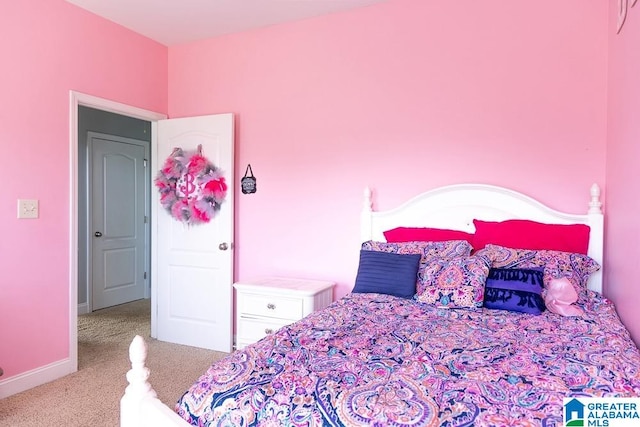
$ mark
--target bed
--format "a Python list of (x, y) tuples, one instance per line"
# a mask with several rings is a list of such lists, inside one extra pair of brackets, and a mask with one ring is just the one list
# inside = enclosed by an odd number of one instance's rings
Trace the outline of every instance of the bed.
[[(477, 184), (461, 184), (430, 190), (389, 211), (373, 211), (372, 192), (365, 190), (361, 224), (362, 247), (354, 292), (212, 365), (171, 409), (161, 404), (149, 383), (144, 339), (135, 336), (130, 348), (131, 369), (127, 374), (129, 385), (121, 401), (121, 426), (254, 425), (443, 426), (561, 426), (564, 398), (575, 396), (624, 397), (640, 396), (640, 354), (619, 319), (611, 302), (602, 296), (603, 222), (599, 188), (595, 185), (590, 189), (587, 214), (560, 213), (529, 197), (506, 188)], [(555, 235), (531, 249), (482, 243), (483, 248), (473, 248), (473, 240), (464, 241), (465, 234), (479, 236), (481, 228), (517, 224), (517, 228), (528, 221), (570, 232), (566, 243)], [(415, 242), (413, 232), (426, 228), (459, 232), (454, 240)], [(561, 286), (574, 297), (571, 301), (545, 299), (548, 310), (539, 301), (552, 295), (550, 284)], [(526, 292), (511, 292), (506, 281), (517, 271), (527, 284)], [(384, 274), (399, 278), (391, 290), (376, 292)], [(389, 231), (401, 226), (410, 235), (388, 244)], [(527, 238), (544, 241), (546, 231), (534, 229)], [(521, 234), (509, 230), (501, 236), (508, 244)], [(413, 278), (413, 291), (399, 284), (404, 276)], [(541, 292), (531, 294), (530, 283), (540, 285)], [(576, 247), (582, 254), (559, 250)], [(505, 292), (516, 294), (521, 298), (504, 298)], [(378, 260), (393, 260), (392, 268)]]

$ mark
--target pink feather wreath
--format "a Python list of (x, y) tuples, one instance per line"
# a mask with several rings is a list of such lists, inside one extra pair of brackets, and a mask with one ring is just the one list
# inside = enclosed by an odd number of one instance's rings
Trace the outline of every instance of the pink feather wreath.
[(200, 144), (196, 152), (185, 151), (180, 148), (174, 148), (173, 152), (166, 160), (155, 180), (155, 184), (160, 194), (160, 203), (173, 218), (189, 225), (207, 223), (216, 215), (225, 199), (227, 191), (227, 185), (221, 171), (202, 155), (202, 148)]

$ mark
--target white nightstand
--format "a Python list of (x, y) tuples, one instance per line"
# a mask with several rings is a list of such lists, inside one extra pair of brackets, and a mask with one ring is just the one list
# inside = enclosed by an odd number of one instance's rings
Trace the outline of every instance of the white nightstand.
[(333, 299), (333, 282), (327, 281), (274, 277), (269, 277), (255, 280), (236, 282), (234, 286), (236, 293), (236, 327), (237, 331), (236, 348), (240, 349), (249, 344), (253, 343), (284, 326), (301, 319), (314, 311), (321, 309), (329, 305)]

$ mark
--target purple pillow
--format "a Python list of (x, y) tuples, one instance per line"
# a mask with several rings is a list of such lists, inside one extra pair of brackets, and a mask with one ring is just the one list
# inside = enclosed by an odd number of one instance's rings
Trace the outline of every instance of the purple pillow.
[(485, 284), (484, 303), (484, 308), (496, 309), (540, 315), (545, 309), (545, 306), (542, 294), (544, 279), (544, 268), (523, 268), (519, 269), (497, 268), (491, 268)]
[(353, 293), (378, 293), (392, 295), (403, 298), (412, 299), (416, 291), (416, 280), (419, 262), (421, 257), (420, 254), (402, 254), (361, 250), (360, 253), (360, 260)]

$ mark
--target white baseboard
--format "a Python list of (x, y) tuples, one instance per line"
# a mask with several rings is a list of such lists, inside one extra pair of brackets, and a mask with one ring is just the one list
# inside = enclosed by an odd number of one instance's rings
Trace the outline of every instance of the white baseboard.
[(77, 311), (78, 309), (78, 315), (88, 314), (89, 312), (89, 308), (87, 303), (79, 303), (78, 306)]
[(67, 358), (62, 360), (40, 367), (0, 381), (0, 399), (4, 398), (55, 380), (72, 373), (77, 370), (77, 366), (72, 366), (71, 359)]

